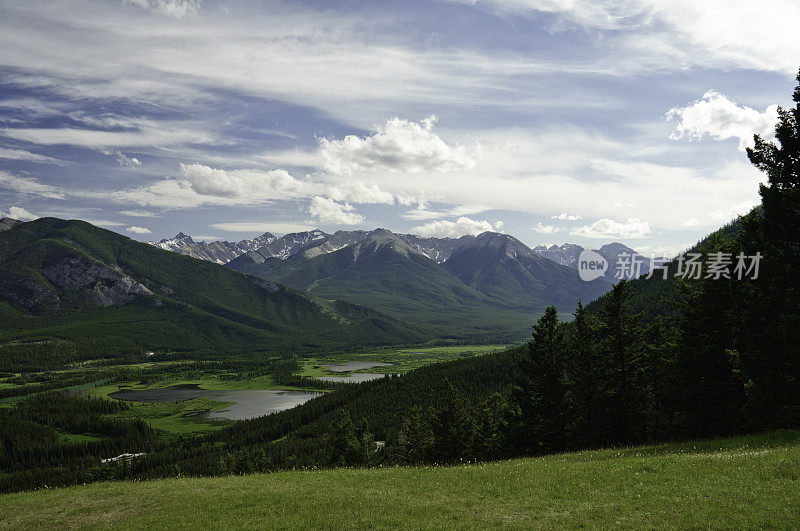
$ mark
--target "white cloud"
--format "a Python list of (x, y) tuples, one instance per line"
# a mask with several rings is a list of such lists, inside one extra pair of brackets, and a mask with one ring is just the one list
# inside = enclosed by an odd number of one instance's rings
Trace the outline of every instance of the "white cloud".
[(690, 218), (682, 222), (680, 226), (686, 228), (690, 228), (699, 227), (700, 223), (698, 219), (694, 218)]
[(700, 139), (706, 134), (717, 140), (738, 138), (740, 151), (753, 146), (753, 135), (757, 134), (766, 139), (774, 139), (774, 129), (778, 118), (777, 105), (769, 105), (763, 113), (749, 107), (739, 105), (718, 92), (710, 91), (704, 94), (702, 99), (684, 107), (675, 107), (666, 114), (667, 120), (677, 119), (676, 131), (669, 136), (674, 140), (683, 138)]
[(324, 160), (318, 149), (312, 151), (308, 150), (304, 150), (294, 149), (295, 150), (272, 151), (253, 157), (264, 160), (273, 165), (282, 166), (311, 167), (316, 168), (324, 166)]
[(398, 118), (389, 119), (384, 126), (376, 126), (377, 132), (364, 138), (353, 135), (349, 135), (340, 140), (324, 138), (320, 139), (320, 149), (325, 162), (325, 169), (336, 174), (350, 175), (359, 170), (378, 170), (417, 173), (424, 171), (449, 172), (473, 168), (475, 164), (473, 157), (463, 145), (449, 145), (432, 130), (436, 119), (433, 115), (418, 123)]
[(342, 202), (347, 201), (360, 204), (394, 204), (394, 196), (390, 193), (383, 190), (374, 182), (368, 184), (360, 181), (352, 181), (341, 184), (330, 186), (327, 191), (328, 196), (333, 200)]
[(418, 203), (419, 206), (415, 209), (404, 212), (401, 217), (405, 219), (416, 220), (426, 220), (447, 217), (458, 217), (476, 214), (490, 210), (489, 206), (470, 204), (458, 205), (448, 208), (436, 210), (430, 210), (428, 203)]
[(145, 186), (109, 192), (100, 192), (96, 194), (97, 197), (128, 204), (132, 203), (140, 206), (170, 209), (194, 208), (207, 204), (236, 204), (236, 201), (216, 199), (212, 197), (205, 197), (197, 193), (186, 180), (162, 180)]
[(541, 234), (550, 234), (555, 233), (561, 231), (558, 227), (551, 225), (543, 225), (540, 221), (533, 229), (534, 231)]
[(796, 37), (796, 29), (800, 24), (800, 7), (795, 0), (771, 0), (767, 2), (754, 2), (747, 0), (618, 0), (599, 2), (595, 0), (489, 0), (479, 2), (467, 0), (467, 3), (488, 4), (501, 11), (520, 13), (538, 12), (550, 14), (558, 18), (550, 29), (557, 31), (576, 26), (602, 31), (603, 40), (608, 42), (609, 49), (627, 50), (623, 57), (641, 61), (650, 58), (656, 67), (688, 68), (693, 65), (717, 67), (755, 68), (770, 71), (779, 70), (789, 74), (796, 72), (800, 43)]
[(132, 217), (144, 217), (151, 218), (160, 217), (160, 214), (144, 210), (126, 210), (124, 211), (120, 211), (119, 214)]
[(269, 232), (275, 234), (285, 234), (289, 233), (310, 231), (316, 228), (312, 225), (287, 222), (225, 222), (211, 224), (210, 227), (219, 230), (230, 232), (245, 233), (256, 232), (260, 233)]
[(709, 213), (709, 218), (711, 222), (719, 224), (720, 223), (726, 223), (737, 217), (749, 213), (758, 203), (755, 201), (747, 201), (724, 210), (716, 210)]
[(175, 146), (189, 143), (202, 144), (211, 144), (220, 141), (207, 131), (192, 127), (186, 124), (171, 124), (167, 122), (154, 122), (140, 119), (132, 130), (120, 131), (109, 131), (69, 127), (55, 128), (4, 128), (0, 133), (11, 138), (40, 145), (69, 145), (97, 149), (113, 147), (135, 146), (140, 147), (165, 146)]
[(130, 233), (142, 235), (145, 234), (152, 234), (152, 231), (150, 229), (143, 227), (135, 226), (131, 226), (127, 228), (126, 227), (126, 232), (130, 232)]
[(455, 238), (467, 235), (475, 235), (489, 231), (493, 231), (494, 228), (490, 222), (486, 221), (475, 220), (465, 217), (461, 217), (456, 221), (451, 221), (443, 220), (435, 221), (419, 226), (413, 227), (410, 231), (414, 234), (425, 237), (450, 237)]
[(648, 258), (673, 258), (693, 247), (695, 243), (688, 242), (686, 243), (674, 245), (637, 246), (636, 252)]
[(125, 1), (155, 13), (171, 17), (178, 19), (182, 19), (197, 14), (202, 4), (202, 0), (127, 0)]
[(103, 154), (110, 156), (114, 156), (119, 165), (125, 167), (137, 167), (141, 166), (141, 162), (135, 157), (130, 157), (125, 154), (119, 150), (115, 150), (111, 151), (107, 150)]
[[(146, 186), (107, 193), (108, 197), (121, 202), (132, 202), (144, 206), (168, 208), (191, 208), (205, 204), (224, 205), (257, 205), (279, 200), (305, 199), (317, 196), (326, 197), (330, 202), (338, 202), (350, 204), (394, 204), (395, 199), (392, 194), (384, 190), (375, 182), (350, 181), (338, 184), (333, 184), (297, 179), (283, 169), (270, 170), (248, 169), (224, 170), (197, 163), (180, 165), (180, 178), (168, 178)], [(357, 216), (351, 213), (346, 218), (352, 221)], [(318, 207), (322, 208), (321, 203), (317, 200)]]
[(607, 218), (603, 218), (589, 225), (579, 227), (570, 231), (570, 235), (591, 238), (615, 238), (626, 239), (641, 238), (645, 237), (651, 233), (649, 223), (635, 218), (629, 218), (625, 221), (618, 222)]
[(49, 163), (60, 164), (63, 162), (54, 158), (33, 153), (25, 150), (0, 148), (0, 159), (17, 160), (40, 163)]
[(8, 213), (4, 213), (0, 210), (0, 218), (4, 217), (8, 217), (22, 221), (31, 221), (39, 218), (40, 217), (23, 208), (15, 206), (10, 206)]
[(301, 197), (312, 191), (312, 185), (306, 182), (299, 181), (284, 170), (272, 170), (268, 171), (254, 170), (237, 170), (229, 171), (213, 168), (200, 164), (180, 164), (180, 172), (183, 179), (199, 195), (260, 201), (275, 199), (285, 199)]
[[(119, 227), (124, 226), (124, 224), (116, 221), (100, 219), (86, 218), (82, 217), (80, 218), (76, 218), (96, 226), (103, 227)], [(70, 217), (69, 215), (64, 217)]]
[(582, 216), (579, 214), (569, 214), (565, 212), (563, 212), (560, 214), (551, 216), (550, 220), (551, 219), (566, 220), (572, 221), (577, 220), (581, 220)]
[(323, 223), (328, 223), (340, 225), (355, 225), (361, 223), (364, 219), (362, 216), (354, 212), (354, 208), (348, 203), (338, 203), (332, 199), (320, 196), (313, 196), (309, 208), (309, 213)]

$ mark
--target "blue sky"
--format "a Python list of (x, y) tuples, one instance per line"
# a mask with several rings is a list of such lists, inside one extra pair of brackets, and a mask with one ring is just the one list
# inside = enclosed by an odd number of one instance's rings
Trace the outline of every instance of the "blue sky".
[(315, 227), (325, 230), (382, 228), (433, 236), (457, 236), (491, 230), (509, 232), (529, 245), (570, 242), (593, 247), (619, 240), (641, 251), (676, 252), (757, 203), (761, 175), (748, 164), (744, 151), (754, 132), (770, 136), (778, 105), (788, 106), (800, 60), (800, 7), (794, 1), (574, 0), (248, 2), (200, 0), (65, 1), (0, 3), (0, 215), (81, 218), (141, 240), (164, 238), (181, 231), (199, 238), (238, 240), (268, 231), (278, 234)]

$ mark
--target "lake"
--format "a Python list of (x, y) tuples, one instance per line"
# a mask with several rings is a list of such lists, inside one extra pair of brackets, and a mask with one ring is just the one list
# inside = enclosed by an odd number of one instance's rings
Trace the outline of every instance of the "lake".
[(156, 389), (136, 390), (122, 390), (109, 394), (110, 398), (147, 403), (167, 403), (184, 401), (202, 397), (216, 400), (236, 403), (220, 411), (211, 411), (200, 415), (206, 418), (213, 419), (245, 420), (285, 410), (304, 403), (321, 394), (317, 392), (285, 390), (208, 390), (202, 389), (196, 384), (185, 384)]
[[(327, 369), (334, 372), (347, 372), (370, 369), (376, 367), (391, 366), (393, 363), (379, 362), (357, 361), (350, 361), (345, 363), (336, 365), (326, 365)], [(373, 373), (356, 373), (345, 376), (325, 376), (317, 377), (317, 379), (324, 381), (346, 383), (358, 383), (378, 379), (386, 376), (385, 374)]]

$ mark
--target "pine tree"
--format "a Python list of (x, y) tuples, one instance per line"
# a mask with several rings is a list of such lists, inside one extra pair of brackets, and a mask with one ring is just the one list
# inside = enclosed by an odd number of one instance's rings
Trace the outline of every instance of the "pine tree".
[(580, 299), (576, 308), (567, 356), (568, 392), (572, 420), (570, 424), (570, 439), (573, 446), (583, 447), (595, 443), (598, 437), (597, 425), (599, 420), (597, 412), (597, 401), (602, 398), (599, 396), (598, 379), (597, 338), (595, 326), (592, 319), (587, 313), (585, 306)]
[(565, 406), (565, 368), (566, 346), (565, 335), (555, 307), (550, 306), (534, 326), (533, 339), (529, 346), (528, 356), (522, 364), (522, 376), (518, 387), (515, 392), (515, 399), (519, 407), (521, 418), (520, 445), (528, 452), (541, 453), (561, 450), (566, 446)]
[(740, 289), (743, 293), (739, 298), (748, 302), (743, 312), (743, 324), (735, 354), (748, 390), (748, 407), (751, 417), (765, 425), (800, 425), (800, 348), (796, 339), (796, 332), (800, 327), (800, 280), (797, 275), (800, 270), (800, 71), (793, 97), (794, 109), (778, 109), (779, 118), (775, 130), (775, 142), (767, 141), (756, 135), (754, 148), (746, 150), (750, 161), (767, 175), (768, 182), (760, 186), (762, 209), (760, 215), (749, 215), (745, 228), (742, 247), (750, 254), (761, 252), (764, 256), (759, 278)]
[(407, 415), (404, 421), (398, 437), (398, 442), (400, 449), (400, 458), (404, 463), (415, 464), (426, 462), (430, 460), (434, 443), (434, 437), (430, 420), (434, 415), (433, 409), (429, 409), (424, 411), (418, 407), (414, 407)]
[(612, 431), (606, 438), (608, 442), (626, 443), (632, 440), (637, 416), (633, 384), (633, 378), (640, 356), (640, 342), (638, 326), (638, 316), (633, 315), (630, 308), (630, 290), (627, 280), (620, 280), (609, 293), (600, 314), (600, 330), (601, 350), (599, 367), (607, 368), (607, 379), (603, 387), (610, 400), (609, 414), (612, 416), (608, 424)]
[(440, 462), (451, 462), (470, 457), (472, 451), (475, 432), (475, 418), (467, 398), (446, 378), (443, 383), (444, 389), (441, 406), (436, 413), (432, 422), (432, 431), (434, 439), (434, 447), (433, 451), (435, 459)]

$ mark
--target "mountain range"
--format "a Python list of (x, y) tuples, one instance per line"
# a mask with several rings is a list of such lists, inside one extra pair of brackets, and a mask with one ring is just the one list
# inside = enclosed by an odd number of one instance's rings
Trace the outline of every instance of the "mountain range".
[(417, 329), (373, 310), (342, 301), (325, 300), (206, 261), (163, 250), (81, 221), (42, 218), (24, 223), (0, 222), (0, 268), (0, 350), (22, 355), (27, 347), (45, 344), (49, 355), (63, 354), (65, 358), (93, 359), (152, 350), (183, 352), (282, 352), (315, 348), (346, 348), (422, 340), (423, 336)]
[[(317, 229), (311, 231), (287, 234), (279, 238), (268, 232), (253, 239), (236, 242), (220, 241), (207, 242), (194, 240), (182, 232), (171, 238), (149, 243), (164, 249), (225, 265), (238, 257), (246, 254), (256, 262), (262, 262), (270, 258), (286, 259), (301, 251), (305, 252), (307, 258), (309, 252), (320, 254), (333, 252), (369, 237), (371, 231), (338, 231), (330, 235)], [(453, 252), (473, 242), (476, 236), (465, 236), (458, 238), (421, 237), (413, 234), (396, 234), (416, 252), (440, 264), (448, 260)], [(641, 274), (649, 272), (649, 258), (618, 242), (612, 242), (595, 250), (609, 261), (609, 268), (605, 278), (614, 284), (617, 280), (617, 263), (624, 254), (642, 263)], [(540, 245), (529, 249), (520, 242), (516, 248), (522, 245), (532, 252), (564, 266), (577, 269), (579, 255), (585, 248), (579, 245), (568, 243), (548, 246)], [(634, 277), (627, 272), (623, 277), (629, 280)]]
[[(371, 231), (339, 231), (330, 235), (318, 230), (277, 236), (267, 233), (253, 239), (236, 242), (196, 242), (185, 234), (153, 244), (142, 243), (84, 222), (45, 218), (29, 222), (0, 219), (0, 314), (9, 325), (0, 332), (25, 343), (56, 334), (68, 347), (127, 352), (167, 345), (179, 350), (250, 350), (396, 343), (436, 338), (511, 341), (527, 336), (531, 321), (546, 307), (553, 304), (563, 311), (572, 311), (579, 297), (588, 303), (609, 290), (612, 284), (604, 277), (588, 283), (580, 280), (573, 259), (562, 264), (507, 234), (491, 232), (458, 238), (426, 238), (379, 229)], [(611, 253), (631, 250), (618, 244), (601, 248)], [(102, 345), (85, 346), (90, 341), (102, 341)], [(102, 326), (103, 334), (89, 333)], [(565, 256), (574, 249), (561, 247)], [(545, 249), (555, 257), (556, 248)]]
[[(227, 267), (327, 299), (339, 299), (375, 309), (396, 318), (433, 327), (437, 334), (476, 334), (490, 330), (521, 334), (529, 328), (531, 317), (551, 304), (572, 312), (579, 297), (589, 302), (609, 290), (612, 284), (602, 279), (587, 283), (580, 280), (576, 269), (561, 265), (541, 256), (510, 235), (491, 232), (454, 239), (421, 238), (377, 228), (373, 231), (340, 232), (312, 239), (286, 258), (271, 255), (271, 248), (245, 253), (228, 263)], [(296, 235), (286, 235), (289, 242), (308, 241)]]

